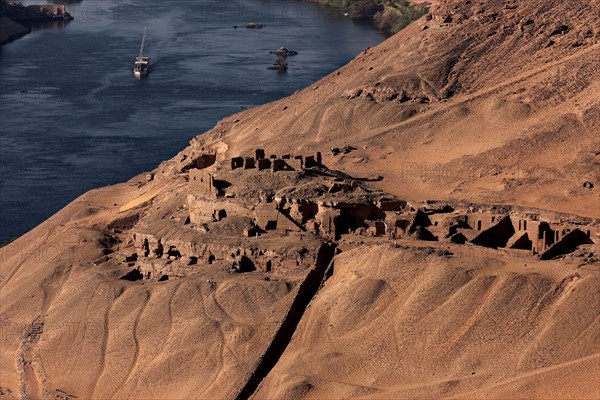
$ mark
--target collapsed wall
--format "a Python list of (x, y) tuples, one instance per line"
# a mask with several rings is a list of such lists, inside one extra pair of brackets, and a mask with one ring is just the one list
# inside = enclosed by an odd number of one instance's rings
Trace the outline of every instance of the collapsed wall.
[(295, 238), (287, 238), (287, 240), (262, 240), (255, 238), (250, 238), (243, 240), (213, 236), (207, 234), (192, 240), (180, 237), (173, 237), (163, 238), (147, 233), (133, 233), (135, 252), (135, 266), (145, 279), (159, 279), (164, 276), (169, 278), (186, 276), (204, 268), (217, 268), (221, 267), (230, 268), (238, 272), (260, 271), (265, 272), (285, 272), (292, 273), (305, 271), (313, 266), (319, 249), (323, 242), (315, 238), (306, 238), (302, 240)]

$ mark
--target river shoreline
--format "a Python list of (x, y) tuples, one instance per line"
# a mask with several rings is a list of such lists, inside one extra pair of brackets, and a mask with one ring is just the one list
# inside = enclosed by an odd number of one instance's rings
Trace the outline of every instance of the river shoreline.
[(17, 39), (31, 32), (32, 27), (49, 23), (60, 21), (69, 21), (74, 19), (65, 9), (65, 5), (55, 4), (31, 5), (24, 5), (20, 3), (3, 3), (0, 6), (0, 46)]
[(362, 21), (373, 25), (378, 30), (388, 36), (392, 36), (422, 16), (428, 13), (432, 4), (430, 1), (418, 2), (406, 0), (395, 3), (391, 3), (380, 0), (350, 0), (342, 3), (332, 0), (302, 0), (307, 1), (341, 14), (349, 18), (354, 21)]
[(0, 17), (0, 46), (18, 39), (23, 36), (31, 32), (31, 28), (28, 28), (14, 21), (7, 17)]

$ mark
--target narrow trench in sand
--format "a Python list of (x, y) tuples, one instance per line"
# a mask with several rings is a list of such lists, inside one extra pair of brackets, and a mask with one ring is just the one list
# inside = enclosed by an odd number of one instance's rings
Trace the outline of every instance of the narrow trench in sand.
[(330, 276), (336, 245), (331, 242), (322, 246), (318, 254), (316, 265), (307, 275), (306, 279), (301, 283), (296, 296), (286, 316), (268, 348), (256, 368), (253, 372), (245, 385), (236, 397), (236, 400), (247, 400), (254, 394), (261, 383), (275, 366), (289, 344), (308, 306), (321, 287), (323, 282)]

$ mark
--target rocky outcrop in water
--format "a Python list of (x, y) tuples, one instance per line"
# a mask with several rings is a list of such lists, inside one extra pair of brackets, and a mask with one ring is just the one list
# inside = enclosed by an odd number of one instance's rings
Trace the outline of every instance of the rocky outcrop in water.
[(281, 57), (285, 57), (294, 56), (298, 54), (298, 52), (293, 50), (290, 50), (285, 47), (280, 47), (275, 51), (271, 51), (270, 54), (275, 54)]
[(283, 71), (287, 70), (288, 66), (287, 62), (284, 60), (280, 58), (267, 69), (274, 70)]
[(253, 22), (249, 22), (245, 24), (244, 23), (244, 28), (251, 29), (261, 29), (266, 25), (264, 25), (260, 23)]

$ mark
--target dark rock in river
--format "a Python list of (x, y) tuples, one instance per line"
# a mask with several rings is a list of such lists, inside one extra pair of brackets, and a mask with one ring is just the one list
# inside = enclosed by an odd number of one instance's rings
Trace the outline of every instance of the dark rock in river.
[(278, 59), (272, 66), (268, 67), (268, 69), (273, 70), (281, 70), (279, 71), (287, 70), (288, 66), (287, 62), (286, 61), (282, 59)]
[(249, 22), (245, 24), (244, 27), (248, 29), (261, 29), (266, 26), (265, 25), (258, 23), (253, 22)]
[(298, 54), (298, 52), (293, 50), (290, 50), (284, 47), (280, 47), (275, 51), (270, 52), (271, 54), (275, 54), (279, 56), (284, 57), (293, 56)]

